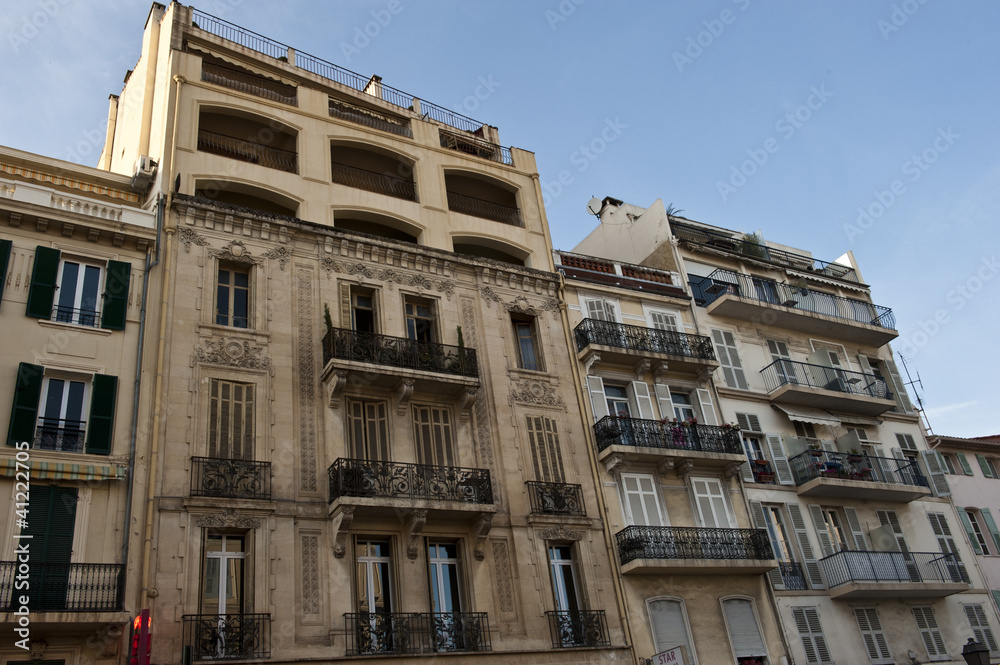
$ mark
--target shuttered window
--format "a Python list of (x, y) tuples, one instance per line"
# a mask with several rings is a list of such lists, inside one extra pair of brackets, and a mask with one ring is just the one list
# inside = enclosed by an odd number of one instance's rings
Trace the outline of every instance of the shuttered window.
[(825, 665), (833, 663), (827, 643), (821, 627), (818, 610), (813, 606), (807, 607), (792, 607), (792, 615), (806, 654), (806, 662), (810, 665)]
[(387, 406), (386, 402), (376, 401), (348, 400), (348, 432), (351, 454), (357, 459), (376, 461), (390, 461), (390, 457)]
[(615, 322), (616, 320), (614, 303), (610, 301), (599, 299), (589, 299), (585, 300), (587, 315), (588, 318), (610, 322)]
[(254, 401), (255, 385), (212, 378), (210, 394), (208, 456), (225, 459), (254, 459)]
[(651, 623), (655, 649), (656, 653), (678, 646), (683, 646), (691, 662), (695, 662), (684, 615), (684, 608), (683, 601), (662, 599), (648, 601), (647, 605)]
[(21, 529), (21, 538), (32, 538), (21, 541), (30, 543), (30, 553), (28, 588), (29, 606), (33, 611), (65, 610), (69, 572), (69, 566), (47, 566), (43, 564), (69, 564), (71, 560), (78, 489), (72, 488), (32, 484), (30, 496), (28, 524)]
[(417, 449), (418, 463), (439, 466), (454, 466), (453, 436), (450, 411), (446, 408), (427, 406), (413, 406), (414, 424), (414, 439)]
[(527, 416), (526, 420), (529, 442), (532, 454), (533, 468), (536, 480), (544, 482), (563, 483), (565, 478), (556, 421), (550, 418), (539, 416)]
[(116, 330), (124, 330), (131, 269), (131, 264), (117, 261), (100, 262), (89, 259), (64, 258), (59, 250), (36, 246), (26, 309), (26, 315), (34, 318), (49, 319), (65, 323)]
[(854, 610), (856, 618), (870, 661), (874, 665), (892, 665), (894, 661), (891, 654), (875, 607), (856, 607)]
[(630, 474), (622, 473), (621, 478), (625, 512), (629, 524), (645, 526), (666, 526), (666, 521), (662, 513), (653, 475), (643, 474)]
[(955, 572), (963, 581), (969, 582), (969, 577), (954, 540), (945, 514), (941, 513), (928, 513), (927, 515), (932, 527), (933, 532), (938, 541), (939, 548), (942, 553), (949, 553), (954, 555), (957, 569)]
[(991, 657), (996, 657), (998, 650), (998, 646), (993, 633), (989, 625), (986, 614), (981, 604), (962, 604), (969, 622), (975, 636), (976, 641), (987, 645), (991, 653)]
[(735, 338), (732, 332), (712, 328), (711, 332), (716, 351), (727, 387), (748, 390), (749, 387), (736, 346)]
[(933, 660), (948, 659), (948, 655), (944, 639), (939, 629), (933, 610), (930, 606), (914, 606), (912, 610), (926, 650), (929, 657)]
[(752, 601), (740, 598), (723, 599), (723, 608), (732, 648), (736, 658), (757, 657), (763, 661), (768, 656), (754, 612)]

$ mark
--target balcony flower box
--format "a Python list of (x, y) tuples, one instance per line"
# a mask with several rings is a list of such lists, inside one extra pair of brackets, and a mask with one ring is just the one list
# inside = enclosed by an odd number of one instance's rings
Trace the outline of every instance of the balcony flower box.
[(766, 466), (770, 463), (765, 459), (757, 459), (756, 461), (755, 459), (755, 464), (762, 466)]
[(764, 484), (773, 484), (775, 481), (775, 474), (770, 472), (758, 472), (756, 475), (756, 482)]
[(809, 450), (809, 454), (815, 458), (819, 458), (824, 456), (824, 451), (820, 449), (816, 448), (817, 449), (811, 449)]
[(863, 456), (859, 454), (849, 454), (847, 457), (847, 462), (854, 464), (861, 463), (863, 460)]

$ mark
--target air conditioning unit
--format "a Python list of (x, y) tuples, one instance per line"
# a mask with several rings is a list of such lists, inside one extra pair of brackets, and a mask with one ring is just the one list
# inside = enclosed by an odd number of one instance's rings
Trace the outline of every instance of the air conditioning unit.
[(134, 172), (131, 183), (132, 190), (139, 192), (146, 192), (151, 186), (156, 173), (157, 163), (145, 155), (140, 155), (136, 160)]

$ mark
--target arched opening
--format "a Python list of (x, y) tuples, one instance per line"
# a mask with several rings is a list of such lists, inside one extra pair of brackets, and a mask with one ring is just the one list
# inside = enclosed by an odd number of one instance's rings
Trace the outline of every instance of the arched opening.
[(242, 183), (210, 179), (208, 180), (197, 180), (195, 188), (195, 196), (224, 204), (239, 206), (255, 211), (281, 215), (289, 217), (296, 217), (299, 204), (295, 200), (272, 191)]
[(504, 262), (520, 266), (527, 266), (528, 252), (514, 246), (495, 239), (470, 236), (455, 236), (453, 240), (453, 249), (456, 253), (471, 256)]
[(198, 139), (197, 147), (199, 151), (205, 152), (292, 173), (297, 173), (296, 131), (278, 122), (248, 113), (227, 109), (204, 107), (199, 114)]
[(331, 146), (331, 161), (332, 181), (338, 184), (411, 201), (417, 201), (413, 163), (387, 151), (363, 147), (356, 144), (345, 144), (333, 142)]
[(446, 173), (445, 177), (449, 210), (456, 212), (515, 226), (524, 226), (520, 211), (517, 205), (516, 189), (485, 176), (469, 173)]
[(336, 211), (334, 218), (334, 228), (354, 233), (359, 233), (386, 239), (414, 244), (418, 243), (421, 232), (419, 227), (395, 218), (368, 212), (358, 211)]

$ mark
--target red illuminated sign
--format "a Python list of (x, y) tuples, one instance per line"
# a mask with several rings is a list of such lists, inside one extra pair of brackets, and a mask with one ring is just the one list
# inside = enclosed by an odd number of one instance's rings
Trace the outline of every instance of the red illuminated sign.
[(151, 633), (150, 635), (151, 624), (151, 618), (149, 609), (143, 609), (140, 613), (133, 621), (131, 629), (130, 650), (129, 665), (150, 665)]

